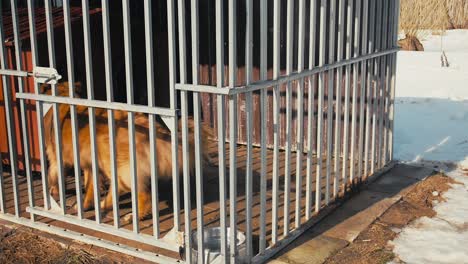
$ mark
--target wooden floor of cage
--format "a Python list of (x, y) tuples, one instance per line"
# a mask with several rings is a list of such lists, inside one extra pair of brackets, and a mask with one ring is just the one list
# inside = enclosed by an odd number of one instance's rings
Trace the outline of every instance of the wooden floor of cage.
[[(220, 225), (218, 154), (218, 142), (211, 142), (208, 149), (211, 159), (209, 165), (203, 167), (204, 225), (214, 227)], [(178, 259), (180, 254), (104, 233), (99, 232), (71, 224), (44, 217), (37, 216), (37, 220), (51, 225), (104, 239), (112, 242), (124, 244), (132, 247), (157, 253)], [(252, 154), (252, 191), (252, 219), (253, 245), (254, 254), (258, 253), (258, 237), (260, 233), (260, 173), (261, 165), (260, 148), (252, 147)], [(237, 201), (236, 214), (239, 231), (246, 231), (246, 182), (245, 171), (247, 147), (242, 145), (238, 145), (237, 152)], [(172, 187), (166, 186), (159, 186), (159, 210), (160, 238), (167, 234), (173, 228)], [(273, 192), (272, 188), (273, 150), (267, 149), (267, 156), (266, 231), (267, 244), (271, 242), (272, 226), (272, 200)], [(284, 223), (285, 171), (285, 151), (279, 151), (278, 220), (278, 233), (280, 240), (283, 233)], [(291, 161), (290, 208), (289, 212), (290, 222), (290, 230), (294, 229), (296, 194), (296, 152), (291, 152)], [(76, 203), (76, 193), (74, 176), (67, 176), (66, 180), (67, 214), (76, 215), (76, 211), (72, 208)], [(27, 178), (21, 175), (18, 178), (21, 217), (31, 218), (26, 211), (28, 204)], [(301, 193), (301, 223), (305, 223), (307, 154), (303, 152), (302, 159), (302, 169), (301, 176), (302, 180)], [(14, 214), (12, 179), (9, 173), (4, 173), (4, 181), (6, 209), (8, 213)], [(43, 207), (43, 194), (41, 176), (36, 174), (33, 182), (36, 207)], [(130, 195), (120, 196), (120, 211), (121, 219), (131, 212), (131, 202)], [(195, 192), (195, 186), (191, 186), (191, 221), (192, 229), (196, 231), (196, 222), (197, 218)], [(315, 203), (317, 156), (313, 156), (311, 195), (313, 211)], [(144, 220), (140, 220), (140, 228), (141, 232), (149, 235), (153, 234), (152, 215)], [(326, 156), (323, 160), (323, 169), (321, 185), (322, 207), (325, 206), (326, 180)], [(226, 192), (229, 194), (229, 145), (226, 143)], [(331, 161), (330, 194), (330, 201), (334, 201), (333, 192), (335, 175), (333, 171), (334, 157)], [(113, 215), (110, 211), (103, 215), (103, 223), (112, 226), (113, 222)], [(185, 230), (183, 197), (181, 194), (180, 198), (181, 214), (181, 231)], [(343, 196), (342, 161), (340, 157), (339, 197)], [(95, 220), (95, 210), (85, 212), (84, 217), (90, 220)], [(226, 220), (229, 226), (229, 196), (228, 194), (226, 208), (227, 216)], [(121, 228), (132, 230), (132, 223), (122, 223)], [(181, 183), (179, 192), (183, 193), (183, 188)]]

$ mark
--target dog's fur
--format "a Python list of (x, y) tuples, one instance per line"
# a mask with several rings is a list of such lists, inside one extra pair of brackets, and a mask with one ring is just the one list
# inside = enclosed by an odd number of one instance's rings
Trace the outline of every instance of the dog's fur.
[[(150, 180), (151, 170), (149, 135), (149, 120), (147, 114), (135, 113), (135, 135), (138, 201), (139, 217), (143, 218), (151, 213), (151, 184)], [(88, 210), (94, 206), (93, 191), (91, 145), (88, 108), (83, 106), (76, 106), (79, 145), (80, 167), (83, 172), (84, 178), (85, 194), (83, 202), (83, 209)], [(131, 179), (129, 154), (128, 114), (124, 111), (114, 111), (115, 127), (115, 148), (118, 183), (118, 189), (119, 195), (131, 192)], [(111, 182), (111, 164), (108, 122), (108, 110), (95, 108), (96, 130), (96, 143), (99, 174)], [(171, 138), (170, 130), (156, 121), (156, 148), (158, 181), (170, 181), (172, 177)], [(58, 196), (58, 180), (57, 161), (54, 126), (54, 117), (52, 107), (44, 117), (45, 142), (47, 157), (49, 162), (48, 179), (51, 195)], [(59, 105), (59, 117), (61, 130), (62, 150), (62, 157), (64, 169), (74, 167), (70, 105)], [(208, 160), (205, 150), (207, 137), (211, 135), (210, 129), (202, 124), (202, 144), (201, 149), (203, 163)], [(190, 171), (194, 172), (194, 142), (193, 137), (189, 136)], [(101, 209), (106, 210), (112, 209), (112, 192), (108, 191), (107, 196), (101, 202)], [(57, 96), (68, 96), (69, 88), (67, 83), (57, 84)], [(182, 147), (179, 143), (178, 155), (179, 170), (182, 171)], [(194, 134), (194, 125), (193, 120), (189, 119), (188, 126), (190, 135)], [(42, 89), (46, 94), (50, 94), (50, 89), (43, 85)], [(77, 82), (75, 92), (79, 93), (81, 86)], [(179, 142), (181, 137), (179, 132)], [(181, 124), (179, 120), (179, 129)]]

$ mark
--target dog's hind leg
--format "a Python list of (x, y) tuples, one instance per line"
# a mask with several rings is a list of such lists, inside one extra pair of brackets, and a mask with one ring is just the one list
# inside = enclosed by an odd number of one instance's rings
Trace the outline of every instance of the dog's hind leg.
[(84, 169), (83, 172), (84, 176), (85, 194), (83, 202), (83, 210), (88, 210), (93, 208), (94, 206), (94, 186), (92, 177), (92, 173), (90, 169)]
[(50, 162), (48, 170), (48, 180), (50, 195), (56, 200), (60, 199), (59, 198), (59, 190), (57, 165), (56, 162)]

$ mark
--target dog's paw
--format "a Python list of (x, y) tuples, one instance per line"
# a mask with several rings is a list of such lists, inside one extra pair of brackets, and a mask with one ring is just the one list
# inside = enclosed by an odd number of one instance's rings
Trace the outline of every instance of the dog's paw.
[(125, 224), (129, 224), (133, 222), (133, 215), (132, 213), (128, 213), (128, 214), (122, 217), (122, 223)]

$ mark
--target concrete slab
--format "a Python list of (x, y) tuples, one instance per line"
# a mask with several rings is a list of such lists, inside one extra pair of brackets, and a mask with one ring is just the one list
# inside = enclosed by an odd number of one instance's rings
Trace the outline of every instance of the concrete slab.
[(407, 194), (413, 184), (423, 179), (432, 174), (433, 170), (428, 168), (419, 167), (402, 164), (398, 164), (391, 170), (385, 174), (379, 179), (369, 186), (369, 190), (386, 193), (393, 196), (398, 194), (403, 195)]
[(299, 264), (312, 263), (322, 263), (329, 257), (339, 250), (345, 247), (351, 242), (355, 240), (359, 235), (362, 232), (402, 197), (405, 193), (409, 192), (413, 188), (415, 183), (427, 177), (432, 174), (432, 169), (399, 164), (384, 174), (374, 182), (370, 183), (365, 190), (351, 198), (326, 217), (311, 229), (305, 233), (294, 242), (279, 253), (272, 263), (295, 263)]
[(338, 251), (347, 246), (347, 242), (342, 240), (328, 237), (323, 235), (320, 235), (306, 241), (296, 241), (290, 245), (285, 249), (285, 253), (277, 257), (274, 261), (280, 261), (278, 262), (269, 262), (272, 263), (283, 263), (306, 264), (317, 264), (322, 263), (333, 254)]
[[(364, 191), (356, 197), (352, 199), (347, 203), (336, 211), (336, 214), (332, 214), (326, 221), (329, 222), (324, 226), (318, 228), (324, 228), (324, 235), (335, 238), (345, 240), (352, 243), (358, 236), (362, 232), (387, 210), (389, 208), (400, 199), (399, 195), (392, 197), (388, 197), (383, 193), (368, 191)], [(333, 227), (329, 228), (327, 227), (333, 224)], [(366, 207), (360, 210), (361, 207)]]

